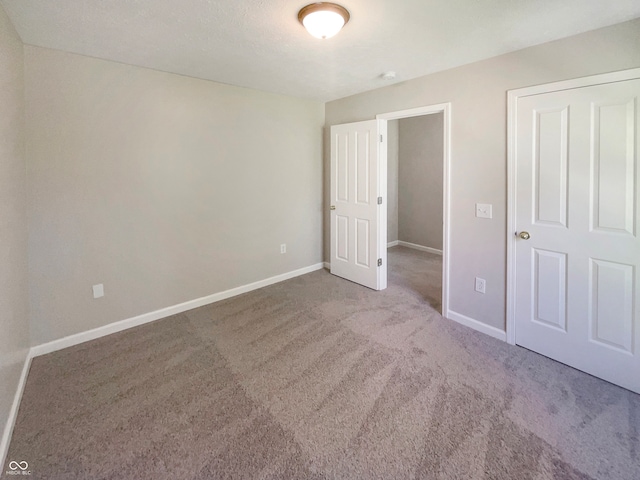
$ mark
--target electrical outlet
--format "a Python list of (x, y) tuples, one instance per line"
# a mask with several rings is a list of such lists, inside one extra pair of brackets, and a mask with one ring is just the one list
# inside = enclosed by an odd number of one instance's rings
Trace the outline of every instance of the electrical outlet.
[(104, 288), (103, 284), (96, 284), (98, 285), (93, 285), (93, 297), (94, 299), (99, 298), (104, 296)]
[(486, 288), (486, 280), (482, 278), (476, 276), (475, 281), (475, 291), (480, 293), (485, 294)]
[(286, 244), (281, 244), (280, 247), (280, 252), (281, 254), (285, 254), (286, 252)]

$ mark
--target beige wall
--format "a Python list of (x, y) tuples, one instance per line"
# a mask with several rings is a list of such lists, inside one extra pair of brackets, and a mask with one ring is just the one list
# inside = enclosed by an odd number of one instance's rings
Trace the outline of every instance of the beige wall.
[[(506, 90), (612, 71), (640, 67), (640, 19), (632, 21), (534, 47), (328, 103), (326, 107), (326, 126), (374, 118), (377, 114), (448, 102), (452, 104), (451, 218), (450, 310), (500, 329), (505, 328), (506, 277)], [(476, 202), (493, 204), (493, 220), (475, 218), (474, 206)], [(478, 294), (473, 289), (475, 275), (487, 279), (486, 295)], [(325, 245), (324, 258), (328, 259), (329, 212), (324, 210)], [(330, 187), (325, 174), (325, 192)]]
[(398, 207), (398, 182), (399, 166), (398, 162), (399, 148), (399, 120), (390, 120), (387, 123), (387, 178), (388, 185), (387, 194), (388, 199), (387, 204), (387, 242), (394, 242), (398, 240), (398, 220), (399, 216)]
[(444, 115), (439, 113), (429, 115), (400, 119), (399, 124), (398, 220), (398, 240), (442, 251), (443, 189), (443, 127)]
[[(29, 218), (30, 287), (32, 340), (34, 345), (322, 262), (322, 132), (325, 108), (321, 103), (291, 98), (25, 45), (25, 56)], [(105, 298), (92, 299), (92, 284), (104, 283)], [(287, 243), (287, 254), (280, 255), (280, 243)]]
[[(23, 47), (21, 41), (0, 5), (0, 435), (4, 432), (29, 345), (29, 331), (27, 305), (27, 232), (25, 191), (26, 187), (26, 173), (24, 143)], [(0, 469), (4, 465), (0, 457)]]

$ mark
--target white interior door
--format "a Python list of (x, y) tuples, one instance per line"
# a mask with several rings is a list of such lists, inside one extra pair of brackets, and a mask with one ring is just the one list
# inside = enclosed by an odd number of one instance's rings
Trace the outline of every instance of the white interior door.
[(331, 244), (330, 248), (331, 264), (331, 273), (376, 290), (386, 289), (387, 284), (386, 231), (386, 204), (380, 203), (385, 201), (386, 193), (386, 130), (386, 122), (381, 119), (333, 126), (331, 126)]
[(516, 343), (532, 350), (636, 392), (640, 393), (640, 241), (638, 235), (640, 219), (640, 175), (637, 160), (640, 147), (640, 130), (638, 120), (638, 99), (640, 95), (640, 79), (635, 79), (521, 97), (517, 99), (515, 138), (515, 213), (515, 333)]

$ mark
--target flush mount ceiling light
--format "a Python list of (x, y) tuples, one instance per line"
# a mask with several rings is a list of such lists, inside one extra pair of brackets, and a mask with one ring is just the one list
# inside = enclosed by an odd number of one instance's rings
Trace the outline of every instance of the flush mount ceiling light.
[(349, 20), (350, 16), (349, 12), (343, 7), (333, 3), (321, 2), (311, 4), (304, 7), (298, 12), (298, 19), (311, 35), (320, 39), (326, 39), (336, 35)]

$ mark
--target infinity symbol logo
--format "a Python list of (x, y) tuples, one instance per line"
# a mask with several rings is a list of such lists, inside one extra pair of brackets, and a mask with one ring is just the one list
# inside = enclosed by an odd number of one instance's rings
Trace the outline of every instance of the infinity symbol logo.
[(12, 461), (9, 464), (9, 468), (12, 470), (16, 470), (21, 469), (19, 470), (26, 471), (28, 468), (28, 463), (25, 461), (20, 462)]

